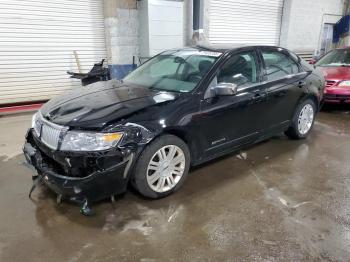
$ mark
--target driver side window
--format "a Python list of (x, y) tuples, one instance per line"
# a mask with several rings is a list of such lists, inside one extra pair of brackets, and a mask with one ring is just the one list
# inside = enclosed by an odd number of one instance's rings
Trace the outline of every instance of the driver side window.
[(232, 56), (224, 65), (219, 72), (217, 76), (217, 83), (231, 83), (235, 84), (239, 87), (243, 87), (248, 86), (257, 82), (258, 81), (257, 72), (257, 65), (255, 57), (253, 52), (243, 52), (245, 53), (240, 53)]

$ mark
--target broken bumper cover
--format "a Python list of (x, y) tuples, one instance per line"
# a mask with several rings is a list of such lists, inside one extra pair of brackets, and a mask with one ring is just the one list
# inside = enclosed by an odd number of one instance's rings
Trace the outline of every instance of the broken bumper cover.
[(34, 167), (46, 185), (52, 190), (64, 198), (77, 202), (93, 202), (115, 195), (120, 194), (126, 191), (129, 176), (129, 172), (133, 163), (134, 154), (130, 149), (120, 150), (115, 148), (104, 152), (70, 152), (54, 151), (43, 144), (33, 133), (30, 128), (27, 134), (25, 143), (23, 149), (24, 154), (28, 163)]

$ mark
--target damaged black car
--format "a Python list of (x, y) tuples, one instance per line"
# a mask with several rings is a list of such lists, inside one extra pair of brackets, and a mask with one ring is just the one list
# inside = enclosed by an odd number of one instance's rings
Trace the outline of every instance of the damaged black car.
[(167, 196), (179, 188), (184, 182), (190, 167), (204, 162), (266, 139), (281, 132), (295, 139), (306, 138), (311, 131), (322, 97), (324, 82), (322, 74), (286, 49), (275, 47), (254, 46), (229, 49), (222, 48), (194, 47), (166, 51), (147, 61), (128, 75), (121, 81), (113, 80), (95, 83), (66, 93), (49, 101), (33, 116), (32, 127), (28, 130), (23, 150), (27, 160), (38, 171), (33, 183), (42, 182), (55, 192), (59, 200), (66, 199), (82, 204), (82, 213), (88, 215), (92, 214), (91, 205), (97, 201), (124, 193), (130, 183), (142, 195), (151, 198), (159, 198)]

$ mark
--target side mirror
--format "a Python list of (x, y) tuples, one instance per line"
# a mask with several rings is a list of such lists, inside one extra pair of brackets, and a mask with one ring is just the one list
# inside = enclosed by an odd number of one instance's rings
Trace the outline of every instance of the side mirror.
[(311, 59), (309, 62), (309, 64), (313, 65), (316, 64), (317, 61), (315, 59)]
[(317, 62), (321, 57), (319, 54), (318, 55), (314, 55), (309, 62), (309, 64), (314, 65), (317, 63)]
[(229, 96), (236, 95), (237, 93), (237, 85), (232, 83), (220, 83), (218, 84), (212, 88), (213, 92), (218, 96)]

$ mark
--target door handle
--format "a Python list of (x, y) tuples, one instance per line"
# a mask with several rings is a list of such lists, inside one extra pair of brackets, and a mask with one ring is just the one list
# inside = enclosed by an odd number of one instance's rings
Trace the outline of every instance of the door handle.
[(304, 87), (305, 85), (306, 87), (306, 81), (299, 81), (298, 86), (300, 88)]
[(251, 100), (254, 101), (263, 99), (267, 96), (266, 95), (265, 93), (256, 93), (252, 98), (251, 96)]

